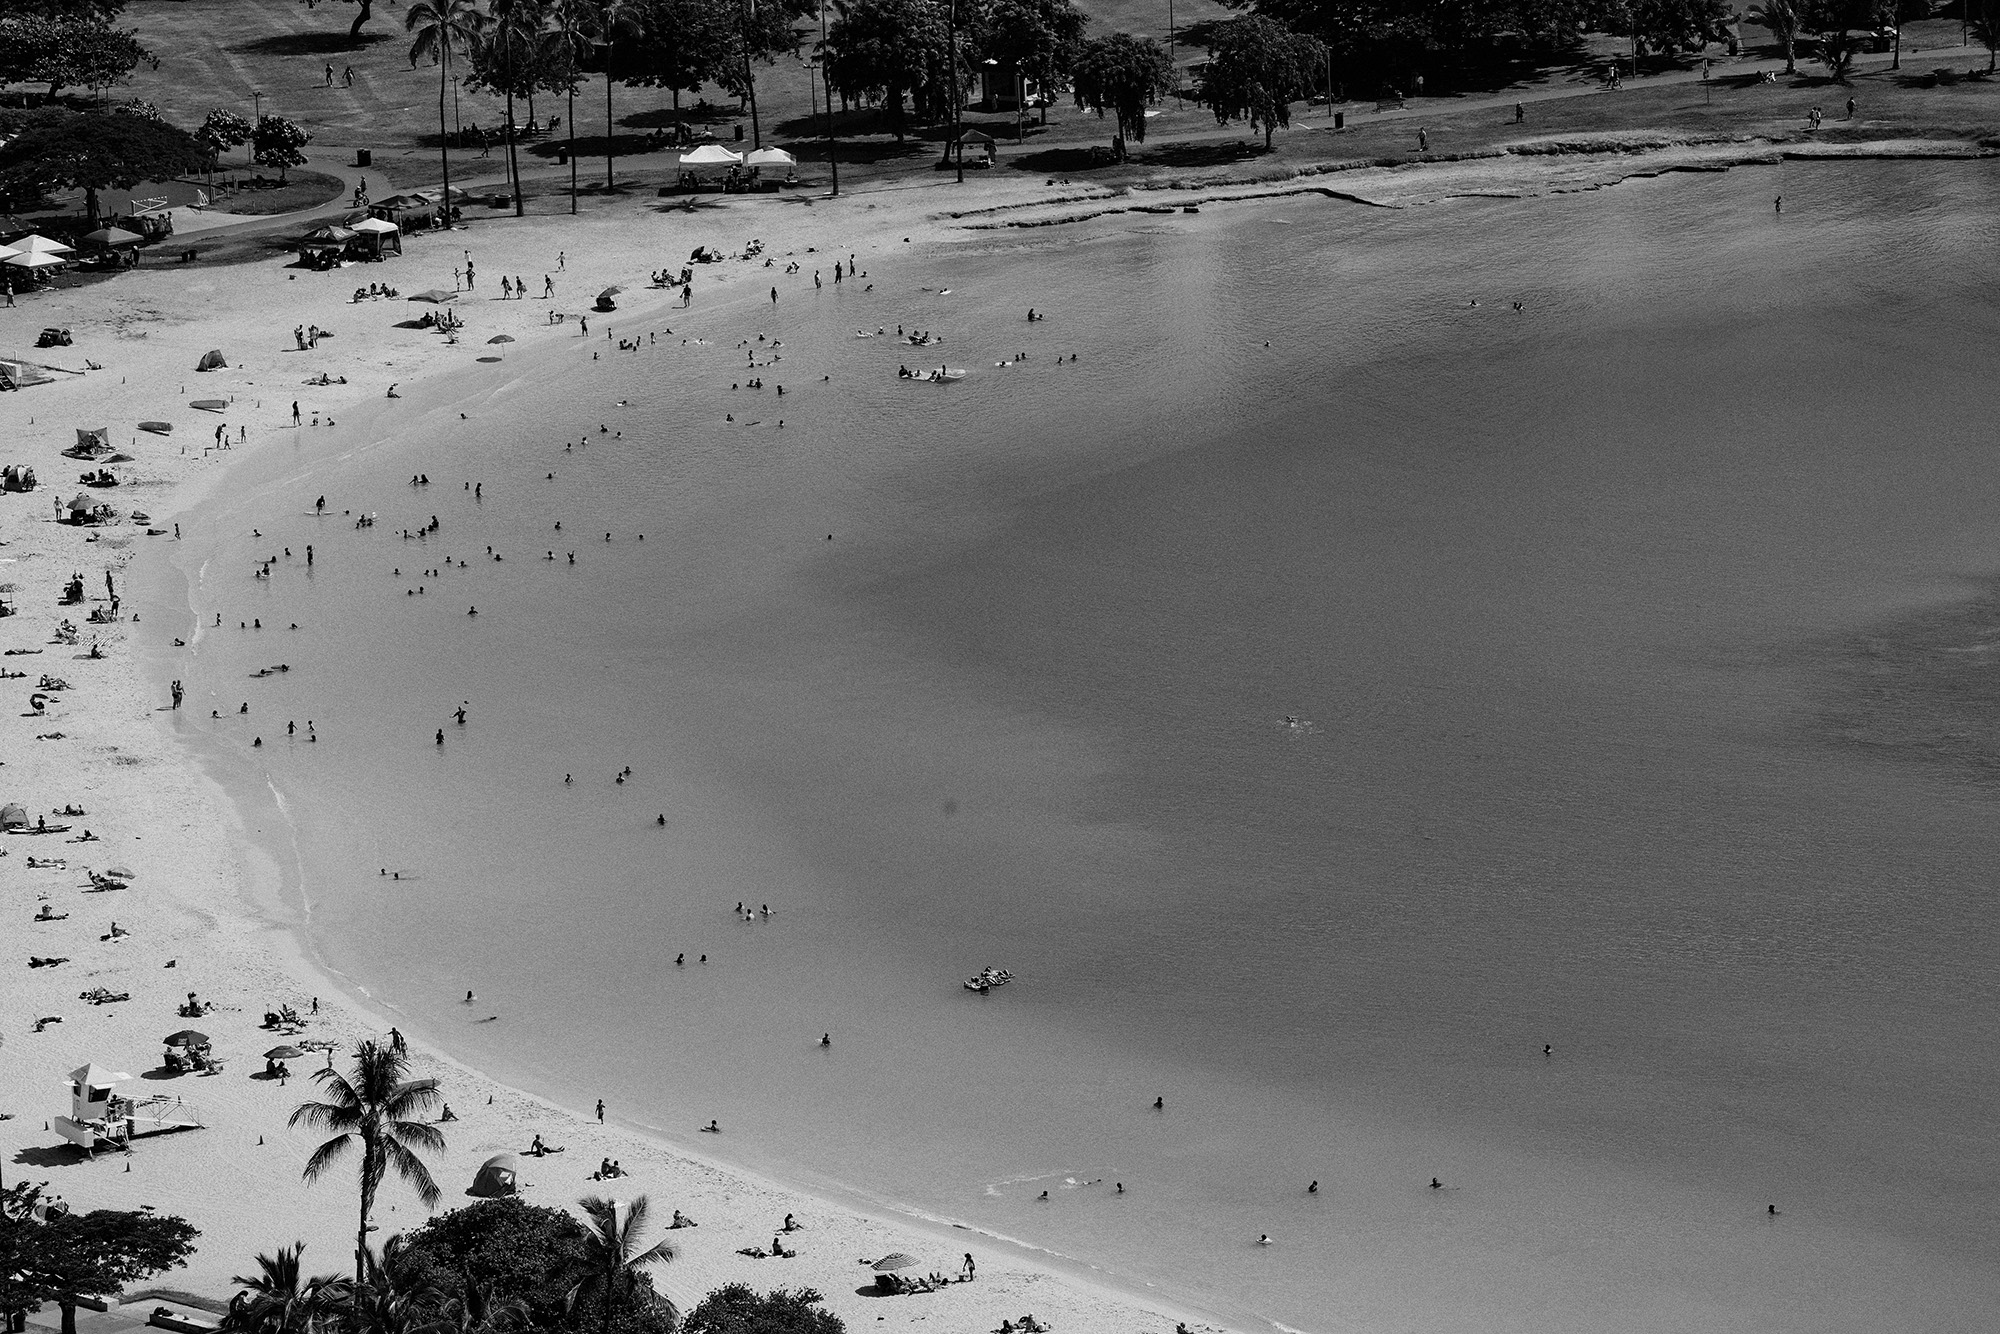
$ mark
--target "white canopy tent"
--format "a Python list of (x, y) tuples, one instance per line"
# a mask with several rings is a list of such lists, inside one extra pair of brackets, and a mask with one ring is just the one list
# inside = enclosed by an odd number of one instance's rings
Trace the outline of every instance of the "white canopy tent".
[(38, 234), (31, 234), (13, 243), (13, 248), (27, 252), (60, 255), (74, 252), (72, 247)]
[(61, 256), (42, 252), (22, 252), (11, 255), (3, 262), (7, 265), (30, 269), (37, 269), (59, 265), (65, 262)]
[(709, 166), (735, 166), (743, 164), (744, 156), (718, 144), (707, 144), (680, 155), (680, 165), (685, 168)]
[(751, 167), (795, 167), (797, 163), (795, 156), (782, 148), (768, 147), (751, 151), (744, 160), (745, 165)]

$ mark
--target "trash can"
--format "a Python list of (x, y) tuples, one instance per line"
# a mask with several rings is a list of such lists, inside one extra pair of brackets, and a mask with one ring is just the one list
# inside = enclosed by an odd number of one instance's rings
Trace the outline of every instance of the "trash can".
[(372, 151), (367, 148), (356, 148), (355, 166), (359, 168), (372, 167)]
[(744, 127), (739, 123), (734, 126), (734, 137), (736, 141), (742, 141), (744, 137)]
[(558, 165), (567, 165), (569, 161), (569, 153), (566, 146), (557, 149), (557, 157)]
[(1344, 112), (1336, 111), (1334, 119), (1334, 128), (1337, 130), (1344, 129)]

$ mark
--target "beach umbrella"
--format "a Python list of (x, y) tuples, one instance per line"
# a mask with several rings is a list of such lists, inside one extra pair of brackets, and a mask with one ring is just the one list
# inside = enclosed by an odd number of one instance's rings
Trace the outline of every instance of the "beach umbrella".
[(620, 286), (614, 285), (602, 290), (598, 295), (597, 300), (602, 301), (611, 299), (617, 295), (622, 294), (625, 289)]
[(102, 246), (113, 247), (133, 246), (143, 243), (143, 237), (118, 227), (104, 227), (86, 234), (83, 239), (88, 242)]
[(499, 334), (487, 340), (488, 344), (493, 344), (510, 343), (516, 341), (511, 335)]
[(459, 293), (442, 289), (429, 289), (412, 295), (408, 300), (435, 303), (441, 303), (455, 299)]
[(72, 512), (80, 510), (87, 511), (93, 507), (94, 502), (84, 493), (79, 492), (67, 503), (66, 508)]
[(905, 1253), (898, 1252), (889, 1255), (875, 1262), (873, 1269), (879, 1272), (888, 1272), (917, 1266), (921, 1263), (918, 1259)]
[(210, 1038), (206, 1035), (194, 1030), (181, 1030), (162, 1039), (164, 1045), (171, 1047), (201, 1047), (209, 1044)]
[(299, 1047), (288, 1045), (280, 1045), (264, 1053), (264, 1058), (268, 1060), (281, 1060), (298, 1059), (303, 1057), (307, 1054)]
[(60, 255), (73, 252), (73, 247), (36, 234), (31, 234), (12, 243), (13, 248), (24, 252)]
[(21, 252), (8, 257), (4, 261), (7, 265), (30, 269), (36, 269), (63, 264), (64, 260), (60, 256), (42, 252)]
[(136, 878), (135, 873), (128, 868), (121, 866), (108, 868), (104, 873), (107, 877), (130, 880)]

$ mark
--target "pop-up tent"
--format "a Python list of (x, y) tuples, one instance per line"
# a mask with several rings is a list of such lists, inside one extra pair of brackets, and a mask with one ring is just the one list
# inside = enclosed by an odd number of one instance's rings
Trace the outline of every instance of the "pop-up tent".
[(751, 167), (795, 167), (797, 162), (796, 157), (784, 149), (773, 147), (755, 149), (744, 158), (745, 165)]
[(25, 810), (19, 803), (9, 803), (0, 807), (0, 829), (25, 828), (31, 823)]
[(743, 163), (743, 155), (718, 144), (707, 144), (679, 155), (682, 168), (739, 166)]
[(355, 247), (363, 253), (379, 257), (388, 253), (401, 254), (401, 229), (394, 222), (374, 217), (360, 220), (353, 224), (353, 230), (356, 234)]
[(31, 234), (12, 243), (12, 247), (20, 252), (59, 255), (71, 253), (73, 248), (67, 245), (36, 234)]
[(479, 1169), (467, 1194), (480, 1198), (498, 1198), (518, 1193), (518, 1158), (512, 1153), (503, 1153), (488, 1159)]
[(108, 427), (96, 428), (76, 428), (76, 449), (87, 451), (110, 451)]
[(86, 234), (83, 239), (90, 244), (111, 248), (120, 248), (140, 245), (145, 241), (145, 237), (118, 227), (103, 227)]
[(204, 372), (227, 367), (228, 363), (220, 351), (212, 349), (203, 355), (195, 370)]
[(950, 152), (956, 155), (958, 162), (963, 166), (968, 148), (976, 154), (973, 164), (988, 167), (993, 165), (997, 141), (993, 137), (973, 128), (967, 128), (962, 130), (951, 145)]

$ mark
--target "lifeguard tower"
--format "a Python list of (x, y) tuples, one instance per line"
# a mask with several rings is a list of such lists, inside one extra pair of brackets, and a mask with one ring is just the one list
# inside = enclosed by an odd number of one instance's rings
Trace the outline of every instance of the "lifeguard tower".
[(108, 1071), (92, 1063), (71, 1072), (68, 1078), (72, 1094), (71, 1114), (52, 1118), (53, 1127), (67, 1140), (94, 1155), (100, 1144), (128, 1152), (131, 1140), (145, 1135), (204, 1127), (201, 1117), (179, 1097), (166, 1094), (137, 1100), (117, 1095), (116, 1086), (133, 1078), (129, 1074)]

